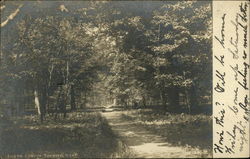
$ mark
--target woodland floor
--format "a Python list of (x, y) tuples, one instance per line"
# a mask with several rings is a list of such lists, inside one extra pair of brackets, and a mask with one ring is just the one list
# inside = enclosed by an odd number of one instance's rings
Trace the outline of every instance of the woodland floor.
[(205, 115), (161, 114), (153, 112), (150, 110), (127, 110), (107, 112), (100, 113), (101, 109), (88, 112), (72, 112), (67, 114), (66, 120), (62, 116), (56, 120), (51, 116), (47, 116), (44, 123), (40, 123), (39, 119), (37, 115), (29, 115), (21, 117), (9, 118), (1, 118), (0, 123), (0, 158), (132, 158), (136, 157), (143, 158), (184, 158), (211, 157), (211, 145), (212, 137), (210, 116)]
[(40, 124), (39, 118), (35, 115), (12, 118), (11, 119), (1, 118), (0, 123), (0, 158), (72, 158), (98, 158), (121, 157), (129, 157), (131, 152), (127, 151), (126, 145), (119, 141), (117, 136), (113, 132), (106, 119), (102, 117), (100, 113), (96, 112), (73, 112), (67, 114), (66, 120), (61, 117), (55, 121), (53, 117), (48, 116), (45, 122)]
[[(132, 113), (130, 111), (122, 112), (107, 112), (102, 114), (108, 121), (112, 129), (130, 149), (134, 156), (140, 158), (192, 158), (207, 157), (211, 157), (210, 148), (203, 148), (196, 146), (197, 147), (186, 144), (187, 145), (175, 144), (168, 142), (168, 138), (167, 138), (162, 135), (151, 130), (144, 126), (137, 120), (129, 119)], [(178, 132), (176, 132), (176, 136), (178, 137)], [(166, 130), (164, 134), (168, 133)], [(182, 140), (181, 138), (178, 140)]]

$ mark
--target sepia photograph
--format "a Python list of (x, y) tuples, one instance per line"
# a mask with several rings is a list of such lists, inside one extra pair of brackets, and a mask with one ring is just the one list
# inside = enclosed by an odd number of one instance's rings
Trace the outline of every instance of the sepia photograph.
[[(213, 154), (213, 87), (212, 83), (213, 71), (213, 22), (212, 1), (198, 1), (194, 0), (186, 1), (114, 1), (48, 1), (44, 0), (22, 1), (1, 0), (1, 39), (0, 62), (0, 158), (131, 158), (211, 158)], [(219, 34), (217, 38), (221, 41)]]

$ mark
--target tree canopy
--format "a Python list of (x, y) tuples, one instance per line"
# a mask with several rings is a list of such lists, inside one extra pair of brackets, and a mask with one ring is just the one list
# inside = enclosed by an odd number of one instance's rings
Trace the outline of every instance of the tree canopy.
[(5, 113), (7, 108), (11, 108), (13, 113), (15, 109), (19, 111), (35, 107), (30, 105), (36, 105), (42, 120), (48, 111), (57, 111), (64, 112), (68, 109), (82, 108), (92, 101), (92, 105), (106, 105), (111, 103), (124, 106), (139, 105), (143, 106), (152, 105), (163, 105), (168, 112), (181, 108), (183, 104), (191, 112), (201, 105), (203, 97), (211, 97), (211, 58), (212, 54), (211, 45), (211, 2), (203, 1), (187, 1), (183, 2), (173, 1), (161, 1), (157, 2), (143, 1), (134, 2), (126, 1), (98, 1), (70, 2), (66, 1), (54, 2), (21, 2), (17, 3), (5, 2), (1, 12), (3, 16), (1, 22), (1, 38), (0, 95), (1, 112)]

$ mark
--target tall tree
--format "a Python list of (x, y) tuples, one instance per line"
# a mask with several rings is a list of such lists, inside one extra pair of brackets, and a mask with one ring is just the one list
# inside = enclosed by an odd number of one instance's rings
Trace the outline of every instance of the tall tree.
[[(158, 58), (162, 58), (165, 63), (165, 67), (161, 68), (158, 68), (158, 75), (155, 77), (163, 84), (161, 87), (169, 88), (168, 94), (175, 96), (168, 97), (172, 106), (178, 105), (178, 93), (180, 88), (188, 89), (189, 93), (190, 101), (190, 106), (197, 106), (196, 95), (197, 86), (199, 86), (200, 81), (205, 80), (202, 73), (211, 71), (206, 69), (204, 66), (211, 66), (211, 46), (211, 22), (211, 3), (207, 2), (189, 1), (184, 2), (174, 2), (164, 5), (160, 10), (155, 12), (154, 19), (152, 22), (154, 27), (153, 36), (153, 40), (154, 44), (152, 48), (156, 53)], [(211, 79), (207, 80), (211, 82)]]

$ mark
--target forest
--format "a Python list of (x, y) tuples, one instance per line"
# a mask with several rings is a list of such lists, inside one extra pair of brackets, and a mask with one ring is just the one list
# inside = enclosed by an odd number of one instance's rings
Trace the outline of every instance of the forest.
[[(99, 134), (99, 126), (113, 134), (107, 119), (95, 111), (105, 112), (106, 108), (129, 112), (122, 115), (125, 120), (140, 120), (149, 114), (153, 119), (166, 119), (166, 114), (173, 115), (173, 121), (178, 121), (178, 115), (188, 117), (188, 122), (200, 120), (206, 129), (205, 135), (210, 136), (209, 143), (211, 139), (211, 125), (210, 116), (212, 112), (211, 97), (212, 75), (212, 14), (210, 1), (75, 1), (1, 1), (1, 41), (0, 64), (0, 147), (0, 155), (28, 153), (29, 149), (22, 146), (10, 147), (4, 145), (12, 138), (7, 136), (11, 130), (7, 130), (8, 124), (13, 126), (12, 134), (25, 125), (44, 129), (48, 123), (57, 126), (68, 122), (71, 126), (79, 122), (87, 121), (89, 129), (81, 128), (77, 129), (79, 141), (86, 135), (81, 130), (86, 131), (90, 134)], [(61, 139), (57, 136), (65, 137), (66, 132), (60, 132), (58, 127), (50, 134), (57, 134), (54, 140), (60, 148)], [(79, 145), (84, 148), (84, 144), (71, 144), (78, 141), (67, 140), (69, 145), (60, 149), (62, 150)], [(100, 149), (106, 148), (103, 152), (93, 157), (99, 157), (107, 151), (107, 145), (101, 144)], [(28, 138), (29, 134), (38, 135), (33, 132), (27, 133), (23, 128), (20, 133)], [(87, 157), (92, 154), (92, 150), (88, 150), (79, 156)], [(104, 142), (110, 146), (115, 145), (112, 136), (109, 141)], [(39, 145), (48, 139), (43, 139), (40, 133)], [(17, 141), (21, 140), (20, 135), (16, 134)], [(94, 142), (90, 136), (87, 142)], [(38, 147), (31, 152), (42, 150)], [(99, 121), (98, 129), (94, 126)], [(184, 144), (192, 144), (191, 140)], [(192, 119), (198, 116), (200, 119)], [(105, 140), (104, 136), (99, 140)], [(204, 146), (209, 149), (211, 146)], [(33, 142), (30, 138), (28, 142)], [(28, 141), (19, 141), (24, 143)], [(156, 114), (160, 114), (160, 118)]]

